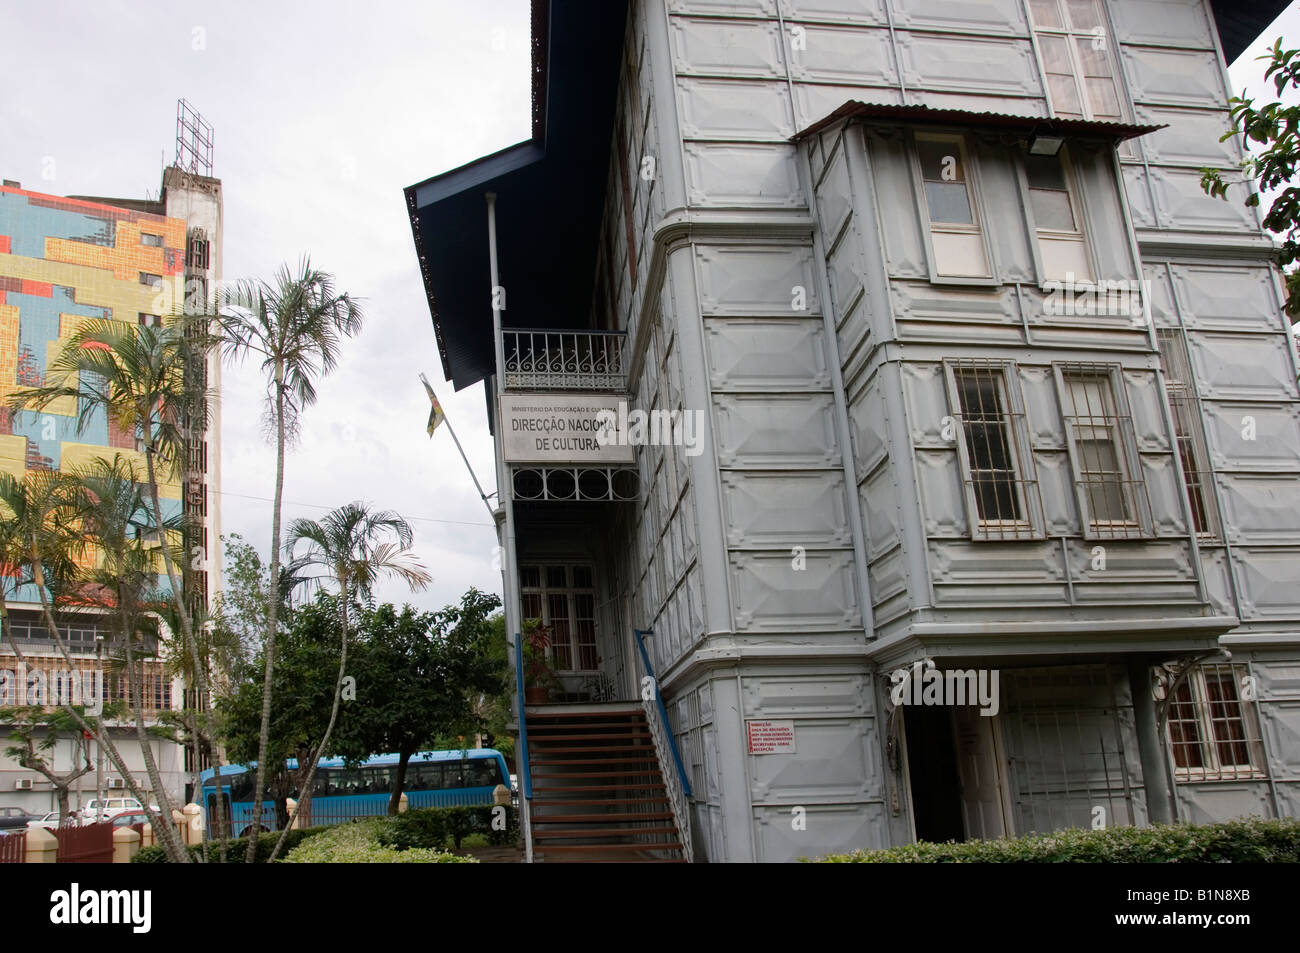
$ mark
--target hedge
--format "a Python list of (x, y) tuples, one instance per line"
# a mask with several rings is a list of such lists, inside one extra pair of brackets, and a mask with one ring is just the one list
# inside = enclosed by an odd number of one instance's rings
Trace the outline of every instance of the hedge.
[(923, 842), (884, 849), (830, 855), (816, 859), (820, 863), (1228, 863), (1276, 862), (1293, 863), (1300, 861), (1300, 819), (1269, 820), (1245, 818), (1224, 823), (1156, 825), (1147, 828), (1117, 827), (1101, 830), (1069, 829), (1051, 833), (996, 840), (938, 843)]
[[(433, 808), (413, 810), (389, 818), (378, 834), (379, 844), (402, 850), (417, 848), (444, 849), (449, 839), (456, 849), (460, 849), (463, 839), (471, 833), (484, 833), (492, 846), (509, 846), (515, 844), (520, 835), (518, 811), (511, 807), (480, 806), (475, 807)], [(495, 829), (501, 827), (501, 817), (505, 821), (503, 829)]]
[(392, 818), (381, 817), (367, 819), (334, 827), (321, 836), (315, 837), (291, 851), (285, 859), (284, 863), (477, 863), (476, 858), (459, 856), (439, 849), (416, 847), (401, 849), (379, 843), (380, 832), (391, 825)]
[[(304, 840), (331, 829), (325, 826), (296, 829), (290, 831), (280, 855), (282, 859), (287, 852), (297, 846)], [(266, 863), (280, 836), (280, 831), (259, 834), (256, 848), (255, 863)], [(169, 863), (166, 852), (162, 846), (154, 845), (139, 849), (131, 863)], [(244, 863), (248, 842), (247, 837), (227, 840), (226, 863)], [(208, 863), (220, 863), (220, 847), (218, 842), (214, 841), (208, 843)], [(199, 844), (188, 848), (194, 860), (199, 862), (202, 848)]]

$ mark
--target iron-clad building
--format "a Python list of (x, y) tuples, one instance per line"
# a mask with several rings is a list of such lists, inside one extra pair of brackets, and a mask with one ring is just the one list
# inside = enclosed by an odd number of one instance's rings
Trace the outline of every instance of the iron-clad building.
[(1087, 826), (1296, 814), (1300, 796), (1300, 431), (1296, 358), (1271, 247), (1239, 184), (1224, 202), (1202, 193), (1200, 168), (1237, 169), (1240, 144), (1228, 140), (1226, 65), (1284, 5), (1174, 0), (638, 0), (630, 3), (534, 2), (532, 139), (405, 191), (445, 374), (459, 390), (483, 381), (496, 440), (507, 617), (512, 634), (541, 619), (558, 679), (547, 705), (520, 706), (533, 856), (783, 861), (843, 849)]

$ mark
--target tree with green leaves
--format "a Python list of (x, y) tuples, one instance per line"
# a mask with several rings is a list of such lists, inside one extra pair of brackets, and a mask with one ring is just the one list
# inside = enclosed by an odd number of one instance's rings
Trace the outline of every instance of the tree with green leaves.
[[(270, 579), (280, 579), (281, 524), (286, 445), (298, 432), (302, 413), (317, 400), (315, 381), (336, 368), (342, 339), (360, 332), (364, 316), (359, 303), (347, 294), (336, 292), (333, 276), (314, 268), (305, 257), (296, 272), (282, 265), (273, 284), (262, 282), (239, 282), (223, 295), (218, 305), (223, 313), (219, 320), (224, 355), (234, 360), (256, 359), (267, 378), (266, 417), (276, 441), (276, 471), (272, 507)], [(269, 600), (262, 656), (264, 661), (261, 740), (255, 791), (264, 788), (271, 715), (273, 674), (279, 600)], [(255, 860), (255, 842), (249, 841), (247, 863)]]
[[(1262, 224), (1281, 239), (1276, 260), (1286, 274), (1286, 313), (1293, 320), (1300, 319), (1300, 272), (1293, 267), (1300, 257), (1300, 186), (1291, 184), (1300, 161), (1300, 106), (1281, 102), (1283, 91), (1300, 89), (1300, 49), (1284, 50), (1280, 36), (1268, 54), (1258, 59), (1269, 61), (1263, 79), (1272, 82), (1277, 99), (1257, 106), (1254, 99), (1243, 93), (1229, 100), (1232, 128), (1221, 137), (1220, 142), (1240, 135), (1247, 156), (1241, 167), (1242, 179), (1255, 187), (1248, 189), (1244, 204), (1249, 207), (1259, 207), (1263, 194), (1272, 196)], [(1201, 186), (1208, 194), (1227, 200), (1231, 183), (1225, 179), (1221, 170), (1206, 167), (1202, 172)]]
[(396, 753), (399, 757), (387, 813), (397, 814), (410, 758), (419, 751), (435, 747), (440, 735), (471, 735), (484, 727), (480, 705), (483, 697), (500, 698), (505, 691), (505, 656), (493, 646), (495, 609), (501, 605), (498, 597), (470, 589), (458, 604), (433, 613), (416, 613), (408, 604), (398, 613), (390, 603), (363, 611), (358, 622), (357, 677), (358, 703), (349, 709), (347, 722), (341, 726), (333, 752), (355, 762), (375, 753)]
[[(340, 652), (331, 716), (301, 788), (302, 796), (294, 813), (309, 812), (312, 782), (319, 757), (326, 751), (336, 723), (344, 685), (350, 629), (350, 605), (355, 597), (372, 600), (374, 584), (384, 576), (396, 576), (414, 590), (425, 589), (432, 577), (410, 552), (414, 533), (408, 523), (393, 511), (372, 512), (366, 503), (353, 502), (331, 511), (318, 520), (295, 519), (290, 526), (285, 546), (293, 571), (301, 573), (305, 583), (319, 586), (327, 580), (338, 586), (340, 619)], [(301, 555), (292, 556), (301, 547)], [(278, 845), (271, 858), (278, 854)]]
[[(0, 722), (9, 728), (9, 744), (4, 750), (6, 757), (12, 758), (23, 768), (37, 772), (50, 782), (56, 793), (61, 827), (71, 823), (70, 793), (73, 783), (93, 769), (86, 735), (78, 720), (63, 710), (28, 705), (0, 710)], [(69, 766), (64, 772), (57, 769), (59, 742), (64, 742), (70, 751)]]

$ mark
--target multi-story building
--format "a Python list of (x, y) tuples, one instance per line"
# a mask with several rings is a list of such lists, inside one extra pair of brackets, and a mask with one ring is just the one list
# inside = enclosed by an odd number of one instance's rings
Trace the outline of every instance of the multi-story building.
[[(188, 300), (204, 300), (221, 274), (221, 189), (220, 180), (171, 166), (164, 171), (159, 198), (143, 200), (56, 196), (22, 189), (20, 183), (6, 180), (0, 188), (0, 403), (16, 389), (50, 383), (49, 369), (66, 340), (85, 319), (108, 319), (144, 325), (161, 325)], [(111, 672), (112, 619), (91, 606), (59, 607), (77, 672), (74, 676), (51, 639), (40, 610), (39, 595), (31, 584), (10, 595), (7, 613), (26, 663), (18, 661), (7, 639), (0, 643), (0, 705), (51, 703), (56, 687), (78, 681), (89, 691), (125, 698), (125, 681)], [(120, 453), (144, 473), (144, 456), (135, 437), (98, 412), (79, 425), (75, 403), (69, 399), (35, 413), (0, 409), (0, 469), (18, 477), (33, 469), (71, 470)], [(215, 407), (206, 431), (194, 431), (185, 473), (160, 485), (164, 519), (186, 512), (203, 525), (190, 561), (191, 599), (206, 603), (209, 582), (219, 570), (219, 407)], [(54, 808), (52, 787), (41, 775), (0, 756), (0, 800), (40, 813)], [(146, 717), (152, 721), (161, 710), (182, 707), (183, 684), (166, 673), (160, 660), (143, 663)], [(179, 797), (196, 769), (178, 745), (154, 741), (155, 755), (169, 792)], [(112, 729), (120, 750), (142, 788), (150, 788), (132, 723)], [(126, 786), (118, 771), (106, 764), (77, 781), (77, 791), (85, 797)], [(79, 759), (80, 738), (63, 741), (53, 754), (53, 769), (64, 773)], [(207, 362), (208, 387), (219, 389), (220, 359), (215, 355)]]
[(564, 691), (548, 706), (519, 705), (530, 849), (552, 858), (597, 854), (777, 861), (853, 848), (1089, 826), (1300, 813), (1300, 392), (1273, 247), (1239, 184), (1223, 202), (1201, 191), (1200, 168), (1237, 169), (1241, 144), (1228, 139), (1226, 65), (1285, 5), (1169, 0), (637, 0), (629, 3), (533, 2), (533, 138), (405, 190), (445, 375), (459, 389), (484, 381), (496, 444), (506, 611), (512, 633), (541, 618)]

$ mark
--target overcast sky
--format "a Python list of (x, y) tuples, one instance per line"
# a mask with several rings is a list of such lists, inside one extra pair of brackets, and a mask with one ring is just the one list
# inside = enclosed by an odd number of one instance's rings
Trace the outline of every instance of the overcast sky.
[[(225, 278), (270, 277), (279, 265), (309, 252), (314, 264), (334, 274), (341, 289), (366, 299), (367, 323), (305, 417), (302, 441), (287, 458), (285, 517), (315, 516), (355, 498), (402, 513), (416, 530), (415, 549), (435, 577), (429, 591), (412, 596), (394, 582), (380, 587), (379, 598), (435, 608), (456, 600), (470, 585), (499, 593), (501, 576), (492, 564), (495, 532), (447, 432), (426, 438), (427, 401), (417, 375), (426, 372), (487, 490), (496, 486), (481, 385), (456, 394), (443, 379), (401, 190), (406, 186), (527, 138), (530, 132), (528, 0), (326, 3), (55, 2), (34, 3), (7, 3), (0, 40), (0, 174), (38, 192), (134, 197), (157, 193), (162, 165), (174, 156), (176, 99), (184, 97), (215, 127), (214, 174), (223, 180)], [(268, 550), (275, 453), (260, 435), (260, 401), (265, 387), (255, 368), (226, 368), (223, 385), (222, 526)], [(1251, 49), (1231, 71), (1235, 92), (1263, 72)], [(1294, 4), (1264, 36), (1295, 36), (1300, 17)]]

